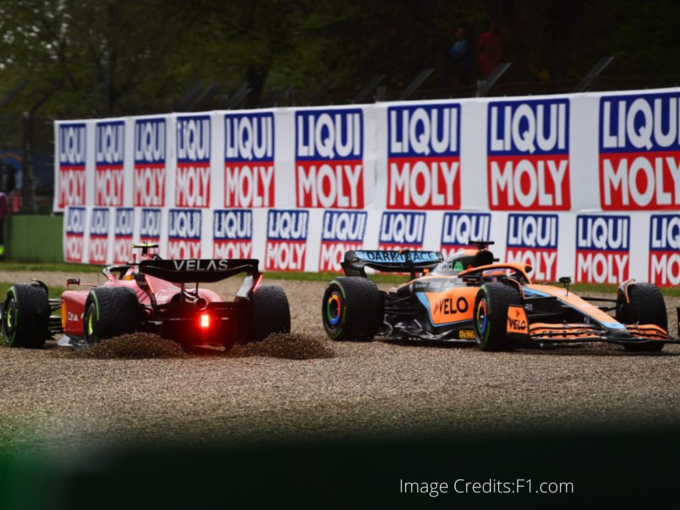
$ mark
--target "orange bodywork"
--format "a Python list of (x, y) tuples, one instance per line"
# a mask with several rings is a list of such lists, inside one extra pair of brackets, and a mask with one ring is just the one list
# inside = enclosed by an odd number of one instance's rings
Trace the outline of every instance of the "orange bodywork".
[(528, 275), (533, 269), (531, 265), (525, 263), (513, 262), (514, 263), (491, 264), (468, 269), (462, 271), (457, 275), (461, 278), (465, 276), (490, 271), (498, 270), (500, 275), (503, 270), (508, 270), (508, 269), (519, 272), (526, 280), (530, 285), (531, 281)]
[(529, 325), (525, 309), (521, 306), (512, 305), (508, 307), (507, 328), (507, 332), (512, 334), (529, 335)]
[(537, 340), (545, 339), (553, 341), (558, 340), (569, 340), (589, 338), (602, 335), (602, 331), (585, 324), (563, 324), (541, 323), (535, 323), (530, 326), (530, 334), (532, 339)]
[[(590, 324), (580, 323), (565, 324), (555, 323), (532, 323), (529, 328), (529, 334), (533, 340), (571, 340), (600, 338), (603, 330)], [(612, 316), (572, 292), (565, 289), (547, 285), (528, 285), (525, 287), (556, 297), (599, 322), (607, 325), (616, 321)], [(655, 340), (663, 340), (668, 339), (668, 332), (662, 328), (654, 325), (642, 325), (624, 324), (625, 328), (634, 336)]]
[(424, 293), (430, 305), (430, 311), (433, 324), (437, 325), (441, 325), (473, 319), (474, 304), (479, 289), (474, 287), (455, 287), (442, 292), (428, 292)]
[(606, 323), (614, 321), (614, 319), (608, 314), (597, 307), (579, 297), (578, 295), (563, 288), (560, 288), (548, 285), (527, 285), (526, 287), (555, 297), (592, 317), (598, 321)]

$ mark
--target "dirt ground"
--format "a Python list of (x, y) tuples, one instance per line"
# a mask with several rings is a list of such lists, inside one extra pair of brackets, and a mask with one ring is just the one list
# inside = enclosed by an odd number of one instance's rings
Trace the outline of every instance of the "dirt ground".
[[(548, 428), (560, 430), (609, 425), (680, 423), (680, 346), (668, 346), (659, 354), (628, 354), (619, 346), (595, 345), (523, 350), (512, 353), (483, 353), (470, 346), (405, 344), (379, 340), (371, 343), (334, 343), (326, 338), (320, 322), (320, 302), (325, 283), (281, 281), (276, 283), (286, 289), (291, 305), (295, 337), (287, 348), (280, 337), (270, 346), (234, 357), (218, 353), (145, 359), (74, 357), (51, 341), (43, 351), (0, 348), (0, 448), (19, 451), (62, 451), (122, 441), (263, 442), (283, 440), (493, 431), (509, 432)], [(51, 285), (64, 285), (66, 274), (8, 274), (0, 271), (0, 281), (25, 281), (38, 276)], [(678, 332), (675, 309), (680, 299), (667, 299), (672, 333)], [(221, 291), (234, 292), (233, 283), (218, 285)], [(83, 281), (97, 281), (97, 275), (82, 275)]]

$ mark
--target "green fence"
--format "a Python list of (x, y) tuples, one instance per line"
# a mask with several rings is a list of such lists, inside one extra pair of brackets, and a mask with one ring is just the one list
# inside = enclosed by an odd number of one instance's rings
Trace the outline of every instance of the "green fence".
[(63, 232), (63, 216), (23, 215), (15, 215), (5, 217), (4, 228), (6, 252), (5, 259), (10, 260), (32, 262), (63, 262), (62, 238)]

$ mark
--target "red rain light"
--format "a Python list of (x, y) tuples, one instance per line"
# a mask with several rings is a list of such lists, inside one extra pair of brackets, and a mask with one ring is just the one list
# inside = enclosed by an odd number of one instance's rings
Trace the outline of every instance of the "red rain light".
[(201, 314), (200, 319), (200, 327), (204, 329), (209, 327), (210, 325), (210, 316), (207, 314)]

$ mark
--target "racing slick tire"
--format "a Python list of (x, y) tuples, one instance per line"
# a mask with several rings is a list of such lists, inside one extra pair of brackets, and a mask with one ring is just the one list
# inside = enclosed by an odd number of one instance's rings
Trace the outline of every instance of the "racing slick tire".
[[(660, 291), (655, 285), (648, 283), (633, 283), (628, 286), (629, 303), (621, 291), (617, 296), (616, 320), (624, 324), (653, 324), (668, 331), (668, 320), (666, 308), (663, 296)], [(632, 352), (660, 352), (664, 347), (664, 341), (654, 341), (637, 344), (623, 344), (626, 350)]]
[(135, 332), (139, 328), (141, 316), (141, 308), (136, 293), (129, 287), (96, 287), (91, 290), (85, 303), (84, 322), (84, 338), (89, 345), (94, 345), (103, 340)]
[(2, 318), (3, 345), (10, 347), (42, 348), (49, 337), (49, 323), (51, 311), (47, 294), (44, 288), (37, 285), (27, 284), (16, 284), (9, 289), (4, 303)]
[(262, 285), (257, 288), (253, 294), (252, 299), (252, 310), (247, 338), (245, 343), (262, 341), (269, 335), (275, 333), (290, 333), (291, 329), (291, 320), (289, 304), (285, 291), (279, 286), (271, 285)]
[(507, 337), (507, 318), (510, 305), (521, 304), (521, 299), (517, 289), (509, 285), (497, 282), (485, 283), (480, 289), (475, 300), (473, 323), (477, 343), (483, 351), (513, 351), (516, 344)]
[(338, 277), (329, 283), (323, 297), (321, 311), (324, 328), (330, 339), (337, 341), (372, 341), (383, 324), (384, 318), (384, 309), (383, 300), (376, 284), (371, 280), (361, 277)]

